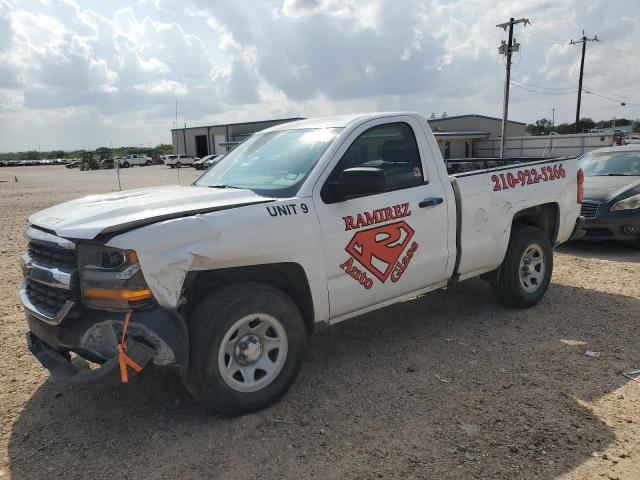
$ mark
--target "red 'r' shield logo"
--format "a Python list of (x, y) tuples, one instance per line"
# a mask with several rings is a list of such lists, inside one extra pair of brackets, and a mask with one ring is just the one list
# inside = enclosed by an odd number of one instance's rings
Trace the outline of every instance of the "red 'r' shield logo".
[(354, 235), (345, 250), (383, 283), (388, 278), (396, 262), (408, 244), (414, 233), (413, 229), (404, 221), (385, 225), (358, 232)]

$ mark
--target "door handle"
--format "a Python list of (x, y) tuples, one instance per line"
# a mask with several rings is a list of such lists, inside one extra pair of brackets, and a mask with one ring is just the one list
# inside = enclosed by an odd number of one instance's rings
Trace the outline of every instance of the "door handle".
[(420, 208), (425, 208), (435, 206), (440, 204), (443, 202), (443, 198), (439, 197), (430, 197), (424, 200), (418, 203)]

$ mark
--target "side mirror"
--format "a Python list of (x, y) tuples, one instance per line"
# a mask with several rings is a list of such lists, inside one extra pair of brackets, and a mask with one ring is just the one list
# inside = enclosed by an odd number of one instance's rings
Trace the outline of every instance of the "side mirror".
[(373, 167), (355, 167), (343, 170), (340, 174), (338, 180), (332, 183), (332, 196), (335, 201), (342, 201), (352, 197), (363, 196), (378, 193), (382, 193), (386, 191), (386, 173), (381, 169)]

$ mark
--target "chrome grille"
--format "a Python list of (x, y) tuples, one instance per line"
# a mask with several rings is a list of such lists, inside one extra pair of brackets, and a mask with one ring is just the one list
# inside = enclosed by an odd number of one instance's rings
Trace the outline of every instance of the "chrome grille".
[(596, 218), (598, 208), (601, 203), (586, 200), (582, 202), (581, 209), (581, 216), (584, 216), (586, 218)]
[(77, 267), (77, 256), (74, 242), (70, 241), (30, 226), (25, 233), (29, 241), (28, 252), (23, 255), (22, 260), (24, 279), (20, 294), (22, 303), (28, 313), (44, 322), (52, 324), (58, 324), (65, 318), (73, 318), (79, 316), (81, 306)]

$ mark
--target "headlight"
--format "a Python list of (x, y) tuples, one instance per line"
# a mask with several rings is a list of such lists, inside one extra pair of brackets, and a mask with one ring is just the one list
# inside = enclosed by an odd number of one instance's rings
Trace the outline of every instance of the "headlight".
[(640, 194), (637, 194), (630, 197), (620, 201), (613, 205), (610, 210), (611, 211), (634, 209), (640, 208)]
[(153, 297), (142, 273), (136, 252), (132, 250), (125, 250), (97, 245), (78, 244), (78, 258), (81, 290), (84, 304), (89, 308), (116, 311), (141, 308), (147, 306), (153, 301)]

